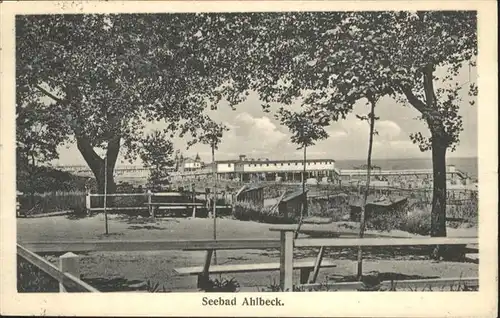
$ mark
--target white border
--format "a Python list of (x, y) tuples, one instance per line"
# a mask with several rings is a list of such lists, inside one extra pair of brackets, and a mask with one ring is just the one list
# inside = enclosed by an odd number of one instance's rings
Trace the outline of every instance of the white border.
[[(497, 189), (497, 138), (498, 134), (497, 89), (497, 15), (496, 1), (416, 1), (412, 2), (394, 1), (319, 1), (201, 1), (117, 1), (99, 2), (61, 1), (57, 2), (40, 1), (5, 2), (0, 4), (1, 20), (1, 106), (0, 111), (1, 135), (0, 179), (2, 183), (0, 194), (1, 213), (0, 218), (1, 265), (0, 306), (1, 314), (31, 315), (132, 316), (144, 315), (151, 316), (181, 315), (194, 316), (349, 316), (440, 317), (447, 316), (494, 317), (496, 312), (497, 277)], [(131, 294), (127, 293), (98, 295), (92, 294), (20, 294), (16, 293), (15, 266), (16, 221), (15, 216), (15, 106), (14, 14), (57, 13), (101, 13), (223, 11), (266, 11), (379, 10), (413, 10), (417, 9), (454, 10), (478, 10), (479, 54), (478, 62), (479, 152), (479, 191), (480, 291), (455, 293), (440, 292), (346, 293), (283, 293), (278, 296), (285, 303), (285, 307), (203, 307), (200, 299), (205, 294), (185, 293), (151, 294)], [(238, 293), (238, 299), (251, 295), (265, 296), (267, 294), (250, 294)]]

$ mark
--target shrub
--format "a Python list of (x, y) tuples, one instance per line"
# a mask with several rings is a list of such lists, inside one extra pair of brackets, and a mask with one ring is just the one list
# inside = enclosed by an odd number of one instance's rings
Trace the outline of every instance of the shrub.
[(399, 229), (411, 233), (421, 235), (429, 235), (431, 228), (431, 216), (429, 212), (422, 210), (418, 210), (403, 218), (399, 225)]
[(341, 221), (345, 215), (349, 215), (349, 210), (348, 197), (336, 196), (334, 195), (328, 198), (318, 198), (320, 199), (312, 198), (308, 198), (308, 215), (311, 216), (326, 217), (330, 218), (334, 221)]
[(406, 215), (402, 215), (402, 213), (397, 213), (393, 211), (392, 213), (385, 213), (381, 214), (377, 213), (371, 213), (369, 217), (366, 220), (366, 228), (381, 231), (390, 231), (396, 229), (401, 229), (402, 223), (406, 222), (405, 221)]
[(17, 259), (17, 288), (18, 292), (59, 292), (59, 285), (58, 281), (51, 277), (47, 274), (28, 262), (22, 258), (18, 256)]
[(232, 278), (228, 280), (224, 278), (220, 279), (214, 279), (216, 280), (209, 279), (204, 283), (202, 289), (206, 292), (238, 292), (240, 287), (239, 283), (233, 278)]
[(57, 191), (51, 192), (30, 195), (28, 194), (18, 196), (18, 200), (20, 204), (20, 212), (26, 214), (36, 214), (54, 212), (66, 210), (72, 210), (76, 213), (83, 213), (85, 210), (85, 192), (79, 191)]

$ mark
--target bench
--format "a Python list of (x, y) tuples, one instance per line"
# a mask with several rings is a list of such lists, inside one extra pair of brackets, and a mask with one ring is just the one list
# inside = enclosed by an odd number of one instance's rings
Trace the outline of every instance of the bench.
[(158, 203), (148, 202), (144, 204), (147, 205), (149, 210), (152, 217), (155, 217), (155, 211), (158, 210), (185, 210), (191, 207), (193, 208), (192, 216), (196, 218), (196, 207), (203, 207), (206, 205), (203, 203), (171, 203), (173, 202), (167, 203)]
[[(274, 263), (246, 264), (218, 265), (214, 265), (210, 267), (209, 272), (211, 274), (238, 273), (273, 271), (280, 270), (280, 262)], [(204, 272), (204, 266), (196, 266), (190, 267), (178, 268), (174, 270), (178, 275), (185, 276), (194, 275), (198, 276), (198, 280), (197, 284), (198, 288), (202, 288), (208, 277)], [(315, 282), (315, 280), (309, 280), (310, 273), (315, 269), (315, 260), (311, 261), (298, 261), (294, 263), (293, 268), (300, 270), (300, 283), (302, 284)], [(332, 262), (328, 261), (324, 261), (320, 264), (322, 268), (331, 268), (337, 266)]]
[[(167, 203), (151, 202), (143, 203), (148, 206), (148, 211), (149, 209), (150, 216), (155, 217), (155, 211), (164, 210), (187, 210), (188, 208), (192, 208), (192, 218), (196, 217), (196, 208), (211, 208), (204, 203), (194, 203), (196, 202), (190, 203), (191, 202), (185, 203), (177, 203), (173, 202)], [(231, 208), (231, 205), (217, 205), (216, 208), (218, 209)]]
[[(179, 275), (198, 275), (198, 288), (202, 288), (207, 280), (210, 273), (214, 274), (229, 273), (254, 272), (280, 270), (280, 276), (282, 268), (281, 263), (242, 264), (230, 265), (215, 265), (211, 267), (212, 256), (215, 250), (253, 249), (282, 248), (280, 240), (247, 240), (243, 241), (233, 240), (221, 240), (198, 246), (190, 246), (183, 249), (185, 251), (206, 251), (206, 254), (204, 266), (189, 267), (174, 269)], [(325, 251), (324, 247), (320, 247), (315, 261), (298, 261), (293, 264), (293, 269), (300, 269), (300, 279), (301, 283), (312, 283), (316, 281), (320, 267), (335, 267), (336, 265), (328, 261), (322, 261)]]

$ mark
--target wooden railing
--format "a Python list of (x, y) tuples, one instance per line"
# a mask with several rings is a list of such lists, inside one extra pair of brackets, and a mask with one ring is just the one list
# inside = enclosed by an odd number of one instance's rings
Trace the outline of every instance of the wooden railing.
[[(446, 245), (463, 246), (465, 251), (465, 246), (469, 244), (478, 245), (478, 238), (452, 238), (444, 237), (422, 238), (301, 238), (295, 239), (294, 235), (298, 225), (284, 225), (274, 227), (269, 230), (274, 231), (280, 231), (280, 288), (284, 291), (293, 291), (293, 252), (295, 247), (320, 247), (320, 252), (316, 261), (314, 273), (317, 275), (317, 271), (320, 267), (325, 247), (347, 248), (368, 247), (414, 246), (427, 246)], [(436, 279), (423, 280), (420, 283), (430, 284), (441, 283), (448, 281), (459, 281), (463, 278), (453, 278), (451, 279)], [(350, 286), (349, 289), (361, 283), (341, 283), (339, 284), (331, 284), (331, 287), (341, 287)], [(465, 278), (465, 280), (474, 282), (474, 285), (478, 285), (478, 278)], [(311, 287), (311, 284), (306, 284), (305, 287)], [(405, 281), (401, 284), (410, 283)]]
[[(92, 207), (92, 197), (104, 197), (104, 194), (93, 193), (87, 192), (86, 197), (86, 210), (88, 214), (94, 211), (98, 212), (106, 210), (108, 211), (139, 210), (148, 210), (150, 216), (154, 217), (154, 206), (156, 204), (152, 202), (154, 197), (181, 197), (189, 195), (191, 197), (189, 202), (167, 203), (161, 204), (172, 209), (178, 208), (176, 209), (184, 208), (186, 209), (191, 208), (193, 217), (195, 217), (198, 204), (194, 204), (196, 195), (205, 195), (205, 201), (208, 202), (208, 197), (210, 193), (195, 191), (193, 188), (191, 191), (181, 192), (153, 192), (149, 190), (143, 193), (122, 193), (106, 194), (106, 197), (144, 197), (145, 199), (144, 205), (135, 207), (126, 206), (120, 207), (113, 206), (104, 208), (102, 207)], [(224, 194), (224, 199), (227, 203), (228, 199), (227, 192), (218, 192), (217, 195)], [(215, 207), (218, 209), (231, 208), (231, 205), (221, 205)]]
[[(159, 240), (92, 240), (47, 242), (39, 241), (22, 243), (24, 247), (18, 245), (18, 254), (40, 268), (59, 281), (73, 286), (77, 284), (84, 283), (75, 278), (79, 275), (78, 271), (63, 274), (65, 265), (58, 269), (32, 252), (41, 253), (59, 253), (69, 251), (79, 253), (97, 251), (142, 251), (175, 250), (229, 250), (252, 249), (280, 249), (280, 286), (283, 291), (293, 291), (293, 248), (316, 247), (320, 248), (313, 271), (312, 280), (314, 282), (321, 267), (321, 262), (326, 248), (388, 247), (395, 246), (426, 246), (445, 245), (462, 246), (466, 251), (466, 245), (478, 245), (478, 239), (474, 237), (468, 238), (365, 238), (302, 238), (294, 239), (294, 235), (297, 225), (283, 225), (274, 227), (269, 230), (280, 232), (280, 239), (263, 239), (195, 240), (181, 240), (177, 241)], [(446, 278), (400, 281), (395, 282), (399, 288), (410, 287), (441, 286), (461, 282), (473, 286), (478, 286), (478, 277), (466, 277), (464, 278)], [(362, 286), (362, 282), (330, 283), (329, 287), (339, 290), (355, 290)], [(63, 259), (79, 260), (74, 253), (62, 255), (61, 265), (68, 261)], [(306, 288), (319, 286), (323, 284), (304, 283), (298, 285)], [(392, 282), (381, 282), (386, 287)], [(76, 264), (67, 268), (77, 268)], [(92, 287), (86, 285), (87, 289)], [(76, 288), (84, 289), (81, 286)]]
[(59, 292), (66, 292), (69, 290), (77, 292), (99, 292), (97, 289), (79, 279), (80, 275), (79, 256), (73, 253), (69, 252), (59, 257), (59, 268), (50, 263), (43, 258), (17, 243), (17, 255), (58, 281), (59, 283)]
[(215, 246), (216, 249), (257, 249), (280, 248), (280, 241), (275, 239), (230, 239), (226, 240), (177, 240), (175, 241), (167, 240), (94, 240), (45, 242), (41, 241), (25, 241), (21, 244), (35, 253), (61, 253), (69, 251), (77, 253), (101, 251), (147, 251), (197, 249), (202, 250), (209, 249)]

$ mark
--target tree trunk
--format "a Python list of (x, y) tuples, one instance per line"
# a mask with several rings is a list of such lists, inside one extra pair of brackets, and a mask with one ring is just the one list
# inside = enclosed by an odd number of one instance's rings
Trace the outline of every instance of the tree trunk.
[(433, 174), (433, 194), (431, 216), (431, 237), (446, 237), (446, 160), (446, 141), (443, 141), (439, 136), (433, 134), (432, 139), (432, 152)]
[[(105, 165), (103, 162), (100, 166), (99, 170), (97, 174), (93, 171), (96, 178), (97, 185), (97, 189), (98, 193), (103, 194), (104, 194), (104, 190), (106, 181), (107, 181), (106, 189), (106, 193), (111, 194), (115, 192), (116, 190), (116, 185), (114, 180), (114, 176), (113, 169), (114, 171), (114, 166), (110, 166), (109, 159), (108, 160), (108, 165), (107, 169), (105, 169)], [(107, 173), (107, 180), (105, 180), (105, 173)]]
[[(430, 63), (423, 68), (423, 85), (425, 96), (425, 101), (419, 100), (413, 93), (409, 87), (402, 87), (403, 93), (407, 96), (408, 100), (423, 116), (427, 122), (431, 133), (431, 144), (433, 168), (433, 192), (431, 216), (431, 236), (438, 237), (442, 237), (446, 236), (446, 151), (449, 144), (448, 136), (444, 130), (443, 124), (440, 120), (440, 115), (436, 108), (437, 103), (433, 86), (433, 79), (434, 65)], [(434, 257), (439, 257), (439, 246), (434, 252)]]
[[(106, 153), (107, 159), (106, 161), (97, 154), (87, 138), (80, 136), (76, 136), (77, 146), (84, 159), (95, 176), (97, 185), (97, 190), (99, 194), (104, 194), (105, 180), (105, 171), (107, 171), (107, 193), (110, 194), (115, 193), (116, 189), (116, 185), (114, 179), (114, 170), (120, 147), (120, 137), (115, 137), (108, 141), (108, 145)], [(99, 206), (102, 206), (104, 200), (99, 200)], [(112, 205), (112, 200), (108, 200), (109, 205)], [(104, 168), (107, 160), (107, 169)]]
[(300, 229), (303, 222), (304, 215), (307, 213), (307, 198), (305, 194), (306, 174), (307, 153), (306, 149), (308, 148), (304, 145), (303, 148), (304, 149), (303, 154), (303, 161), (302, 182), (302, 197), (303, 199), (300, 212), (300, 217), (297, 229), (295, 233), (294, 238), (297, 239), (299, 234)]
[[(369, 140), (367, 160), (367, 176), (365, 188), (361, 205), (360, 226), (359, 234), (359, 238), (363, 238), (365, 229), (366, 217), (366, 205), (369, 192), (371, 173), (371, 161), (373, 142), (374, 131), (375, 117), (375, 109), (376, 101), (370, 99), (371, 108), (369, 116), (369, 122), (370, 126), (369, 133)], [(362, 263), (363, 257), (362, 248), (361, 246), (358, 247), (357, 264), (357, 276), (358, 280), (362, 280)]]

